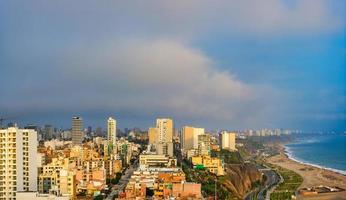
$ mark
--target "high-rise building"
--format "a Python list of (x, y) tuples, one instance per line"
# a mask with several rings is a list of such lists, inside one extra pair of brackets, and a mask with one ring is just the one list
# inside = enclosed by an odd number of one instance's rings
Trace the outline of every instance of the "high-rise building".
[(166, 155), (173, 156), (173, 120), (171, 119), (157, 119), (156, 127), (157, 131), (156, 149), (157, 154), (162, 155), (160, 154)]
[(114, 148), (116, 145), (116, 131), (117, 127), (116, 120), (111, 117), (109, 117), (107, 123), (107, 132), (108, 140), (109, 144), (112, 144)]
[(44, 140), (51, 140), (53, 137), (54, 130), (52, 126), (50, 125), (45, 125), (44, 128)]
[(202, 135), (198, 135), (198, 154), (201, 155), (210, 155), (211, 138), (209, 134), (200, 134)]
[(83, 121), (81, 117), (73, 117), (72, 120), (72, 143), (75, 144), (82, 144), (83, 138), (84, 137), (83, 130)]
[(221, 148), (223, 149), (227, 149), (232, 151), (236, 151), (237, 150), (235, 146), (236, 142), (235, 143), (236, 135), (237, 134), (225, 131), (222, 131), (221, 134)]
[(154, 145), (156, 142), (157, 144), (158, 138), (158, 130), (159, 129), (155, 128), (152, 127), (148, 129), (149, 144)]
[(198, 149), (198, 136), (203, 134), (205, 133), (204, 128), (197, 128), (188, 126), (184, 126), (182, 129), (181, 134), (181, 139), (182, 149), (186, 150), (193, 149)]
[(37, 133), (35, 130), (25, 129), (20, 129), (16, 127), (12, 127), (0, 130), (0, 200), (16, 200), (16, 191), (37, 191), (37, 161), (36, 163), (37, 155)]
[(158, 142), (172, 142), (173, 138), (173, 120), (171, 119), (157, 119), (156, 127), (158, 132)]

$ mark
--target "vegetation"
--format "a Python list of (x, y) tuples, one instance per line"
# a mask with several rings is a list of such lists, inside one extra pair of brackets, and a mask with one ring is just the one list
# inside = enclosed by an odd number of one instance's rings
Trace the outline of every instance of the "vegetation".
[(101, 195), (97, 195), (99, 196), (96, 196), (92, 199), (97, 200), (103, 200), (103, 196)]
[(120, 172), (118, 172), (114, 178), (110, 179), (106, 179), (106, 183), (109, 184), (110, 183), (114, 185), (119, 183), (120, 179), (121, 179), (122, 173)]
[(285, 169), (281, 167), (276, 167), (277, 172), (282, 176), (283, 180), (283, 182), (279, 184), (279, 185), (275, 190), (270, 196), (270, 199), (273, 200), (286, 200), (286, 199), (290, 200), (292, 197), (292, 195), (295, 195), (295, 192), (299, 186), (300, 186), (303, 181), (303, 178), (298, 174), (291, 170)]
[(232, 199), (236, 198), (232, 195), (232, 193), (227, 190), (223, 183), (225, 182), (225, 178), (226, 177), (222, 176), (217, 177), (217, 176), (211, 173), (206, 169), (194, 169), (190, 168), (191, 164), (189, 161), (185, 160), (182, 163), (183, 172), (184, 171), (186, 176), (186, 180), (190, 182), (197, 182), (202, 184), (201, 188), (202, 190), (203, 196), (208, 197), (213, 197), (215, 194), (215, 184), (216, 186), (218, 199)]
[(146, 188), (146, 196), (148, 197), (152, 197), (154, 195), (154, 191), (152, 189)]
[(222, 150), (218, 151), (212, 151), (211, 154), (212, 157), (218, 157), (223, 160), (226, 164), (239, 164), (243, 163), (243, 160), (239, 152), (237, 151), (234, 152), (226, 150)]

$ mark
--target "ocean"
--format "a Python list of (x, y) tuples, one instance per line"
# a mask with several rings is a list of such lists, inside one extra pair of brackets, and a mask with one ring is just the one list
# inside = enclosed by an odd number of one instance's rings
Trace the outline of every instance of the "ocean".
[(295, 142), (285, 145), (285, 149), (287, 154), (290, 158), (299, 162), (330, 170), (346, 175), (346, 135), (319, 135), (310, 135), (300, 136), (294, 139)]

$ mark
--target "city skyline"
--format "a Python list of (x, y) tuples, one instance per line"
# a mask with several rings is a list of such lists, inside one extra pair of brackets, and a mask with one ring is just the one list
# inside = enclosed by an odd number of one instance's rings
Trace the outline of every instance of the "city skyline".
[(133, 127), (149, 128), (156, 117), (173, 118), (177, 127), (187, 125), (203, 127), (207, 130), (224, 129), (250, 129), (271, 128), (300, 129), (306, 131), (346, 131), (346, 114), (345, 19), (345, 1), (282, 1), (248, 2), (223, 1), (210, 7), (207, 1), (192, 1), (186, 4), (181, 1), (171, 2), (154, 1), (130, 3), (114, 2), (74, 1), (44, 2), (35, 0), (28, 2), (6, 1), (0, 2), (0, 39), (1, 43), (0, 54), (0, 92), (0, 116), (24, 126), (30, 123), (42, 125), (51, 124), (56, 127), (71, 127), (71, 116), (81, 116), (87, 125), (106, 127), (105, 119), (109, 116), (115, 116), (120, 128)]

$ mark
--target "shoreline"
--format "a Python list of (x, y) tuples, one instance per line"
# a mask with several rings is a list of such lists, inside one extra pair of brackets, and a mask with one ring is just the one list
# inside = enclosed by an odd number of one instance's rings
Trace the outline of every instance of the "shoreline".
[(289, 147), (283, 145), (284, 150), (284, 154), (288, 157), (287, 158), (296, 162), (304, 165), (308, 165), (314, 167), (319, 168), (323, 170), (328, 170), (337, 173), (341, 175), (346, 176), (346, 171), (341, 170), (328, 167), (319, 165), (317, 164), (310, 163), (301, 159), (294, 157), (292, 151), (289, 150)]
[[(303, 182), (298, 188), (298, 189), (306, 188), (317, 187), (321, 185), (327, 186), (338, 187), (346, 189), (346, 175), (335, 171), (318, 166), (311, 165), (310, 163), (301, 162), (289, 156), (284, 145), (280, 143), (275, 145), (279, 152), (279, 155), (272, 156), (266, 159), (269, 163), (282, 167), (286, 169), (291, 170), (297, 173), (303, 177)], [(346, 199), (346, 190), (341, 192), (328, 193), (313, 195), (298, 195), (298, 199), (318, 199), (322, 200), (327, 199)]]

